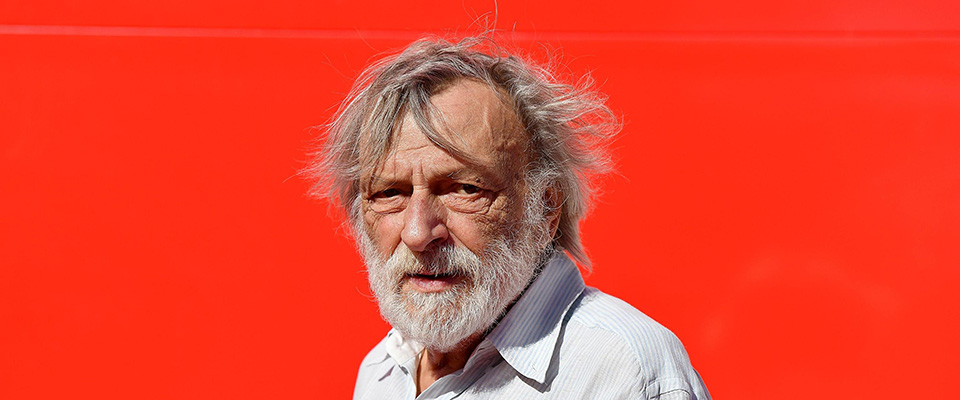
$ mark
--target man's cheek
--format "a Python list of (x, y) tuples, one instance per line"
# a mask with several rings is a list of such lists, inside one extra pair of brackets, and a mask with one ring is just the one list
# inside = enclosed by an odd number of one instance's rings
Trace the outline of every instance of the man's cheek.
[(374, 217), (372, 221), (368, 220), (364, 227), (368, 231), (368, 236), (376, 249), (385, 259), (390, 257), (394, 252), (399, 242), (399, 229), (395, 221), (390, 218), (380, 216)]
[(449, 219), (447, 226), (455, 240), (475, 254), (479, 254), (483, 252), (491, 240), (497, 237), (497, 234), (500, 229), (501, 223), (500, 218), (494, 218), (488, 215), (475, 215), (465, 216), (461, 215)]

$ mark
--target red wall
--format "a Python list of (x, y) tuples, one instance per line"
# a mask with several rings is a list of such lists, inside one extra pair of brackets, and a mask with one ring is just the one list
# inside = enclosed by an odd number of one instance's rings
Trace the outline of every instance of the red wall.
[[(402, 45), (426, 32), (470, 31), (477, 16), (492, 16), (494, 1), (367, 2), (282, 0), (273, 2), (0, 0), (0, 399), (188, 399), (349, 398), (359, 360), (386, 331), (367, 288), (360, 260), (323, 205), (304, 198), (307, 184), (295, 176), (313, 135), (307, 128), (324, 122), (361, 67), (377, 54)], [(615, 146), (620, 173), (605, 180), (605, 194), (582, 228), (595, 268), (587, 283), (625, 299), (678, 333), (715, 398), (722, 399), (893, 398), (934, 397), (953, 391), (960, 349), (960, 249), (960, 3), (947, 0), (685, 1), (646, 2), (500, 1), (495, 24), (536, 57), (559, 53), (573, 75), (591, 71), (627, 124)]]

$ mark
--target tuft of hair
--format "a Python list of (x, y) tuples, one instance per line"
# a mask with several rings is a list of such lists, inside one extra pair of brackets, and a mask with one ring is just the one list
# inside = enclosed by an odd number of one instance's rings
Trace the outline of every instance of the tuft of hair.
[(489, 84), (517, 114), (528, 136), (531, 161), (522, 172), (528, 187), (552, 188), (561, 195), (559, 227), (552, 244), (564, 249), (588, 270), (591, 264), (580, 241), (579, 223), (590, 209), (591, 199), (596, 193), (593, 178), (612, 169), (607, 146), (621, 128), (620, 121), (606, 105), (606, 96), (594, 89), (594, 82), (588, 74), (574, 82), (562, 82), (550, 68), (508, 52), (491, 37), (469, 37), (454, 41), (433, 37), (417, 40), (401, 51), (381, 58), (363, 71), (329, 123), (320, 128), (321, 134), (310, 162), (302, 172), (314, 185), (309, 192), (311, 196), (329, 200), (346, 214), (354, 226), (360, 216), (360, 198), (363, 186), (370, 182), (361, 182), (362, 171), (375, 171), (381, 161), (393, 148), (396, 133), (403, 118), (409, 113), (430, 141), (454, 157), (471, 161), (471, 156), (441, 134), (431, 121), (439, 121), (439, 115), (429, 98), (460, 79), (473, 79)]

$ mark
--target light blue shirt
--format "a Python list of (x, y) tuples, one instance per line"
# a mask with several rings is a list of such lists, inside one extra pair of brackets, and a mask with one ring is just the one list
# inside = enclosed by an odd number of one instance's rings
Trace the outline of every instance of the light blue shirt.
[(417, 397), (414, 379), (418, 356), (424, 348), (418, 343), (405, 339), (394, 329), (362, 360), (354, 395), (354, 400), (377, 399), (625, 399), (711, 399), (699, 375), (693, 368), (681, 343), (672, 332), (625, 302), (585, 285), (577, 267), (565, 254), (559, 253), (550, 262), (494, 329), (482, 340), (462, 369), (439, 379)]

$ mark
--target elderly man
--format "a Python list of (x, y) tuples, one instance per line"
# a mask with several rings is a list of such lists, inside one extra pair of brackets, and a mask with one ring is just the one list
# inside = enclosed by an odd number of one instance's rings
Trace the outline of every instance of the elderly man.
[(413, 398), (527, 398), (597, 399), (616, 398), (709, 399), (707, 391), (675, 335), (625, 302), (585, 286), (578, 269), (569, 256), (589, 266), (580, 242), (578, 224), (588, 208), (591, 175), (605, 170), (604, 144), (620, 126), (604, 104), (604, 97), (588, 88), (559, 84), (548, 71), (507, 54), (487, 39), (466, 39), (455, 44), (441, 40), (422, 40), (368, 68), (328, 128), (325, 143), (310, 171), (319, 179), (315, 194), (329, 196), (345, 209), (367, 265), (370, 283), (385, 319), (394, 327), (361, 363), (354, 399)]

